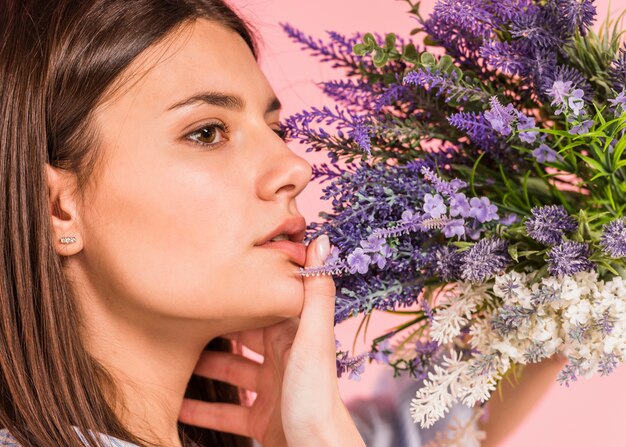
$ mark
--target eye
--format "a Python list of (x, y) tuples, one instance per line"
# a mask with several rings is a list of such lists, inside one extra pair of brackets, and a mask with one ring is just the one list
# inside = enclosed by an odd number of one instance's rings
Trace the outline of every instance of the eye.
[(288, 142), (290, 140), (288, 131), (281, 123), (277, 129), (272, 129), (284, 142)]
[(225, 123), (217, 122), (215, 123), (209, 123), (204, 125), (200, 128), (186, 135), (185, 139), (189, 140), (194, 143), (203, 146), (217, 146), (228, 140), (224, 135), (229, 133), (229, 128)]

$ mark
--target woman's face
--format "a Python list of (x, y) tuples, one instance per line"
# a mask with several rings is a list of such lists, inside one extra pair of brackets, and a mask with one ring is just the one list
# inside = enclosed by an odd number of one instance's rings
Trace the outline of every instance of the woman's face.
[(157, 320), (170, 319), (194, 320), (222, 326), (225, 332), (268, 324), (285, 317), (298, 315), (302, 307), (303, 287), (296, 262), (283, 251), (255, 246), (288, 218), (300, 217), (294, 200), (311, 178), (311, 166), (293, 153), (276, 133), (279, 127), (279, 112), (275, 94), (243, 39), (232, 31), (202, 19), (141, 54), (120, 78), (121, 89), (104, 100), (94, 116), (103, 163), (85, 197), (81, 234), (84, 244), (81, 267), (109, 307), (127, 315), (151, 316)]

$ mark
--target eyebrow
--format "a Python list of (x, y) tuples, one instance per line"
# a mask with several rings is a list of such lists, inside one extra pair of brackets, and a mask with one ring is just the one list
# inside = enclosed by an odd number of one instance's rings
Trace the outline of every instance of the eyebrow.
[[(218, 92), (201, 92), (203, 93), (196, 94), (174, 104), (167, 109), (168, 111), (199, 103), (203, 103), (237, 111), (243, 111), (246, 103), (242, 97), (235, 95), (226, 94)], [(276, 97), (272, 97), (266, 109), (265, 114), (281, 109), (282, 105)]]

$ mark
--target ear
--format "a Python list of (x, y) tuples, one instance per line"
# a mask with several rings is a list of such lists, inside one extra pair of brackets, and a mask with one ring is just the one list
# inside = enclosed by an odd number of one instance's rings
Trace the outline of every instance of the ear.
[[(57, 253), (62, 256), (70, 256), (79, 252), (83, 247), (83, 240), (81, 232), (81, 226), (79, 221), (77, 200), (74, 194), (76, 185), (75, 176), (64, 171), (58, 168), (52, 167), (49, 163), (45, 163), (45, 172), (49, 195), (49, 204), (48, 208), (50, 215), (54, 238), (53, 242)], [(66, 245), (59, 240), (64, 237), (75, 237), (77, 241)]]

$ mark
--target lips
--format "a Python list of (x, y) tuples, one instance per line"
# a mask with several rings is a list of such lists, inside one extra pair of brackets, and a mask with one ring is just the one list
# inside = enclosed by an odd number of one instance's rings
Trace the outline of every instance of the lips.
[(263, 248), (274, 249), (281, 251), (286, 254), (289, 258), (300, 266), (304, 266), (306, 258), (306, 246), (302, 243), (283, 240), (279, 241), (270, 241), (260, 245), (259, 247)]
[[(286, 254), (293, 261), (304, 267), (306, 256), (306, 247), (303, 243), (306, 229), (306, 222), (303, 216), (290, 216), (273, 230), (258, 241), (255, 245), (260, 247), (274, 249), (281, 251)], [(285, 235), (289, 240), (284, 240), (272, 241), (271, 239), (275, 238), (280, 235)]]

